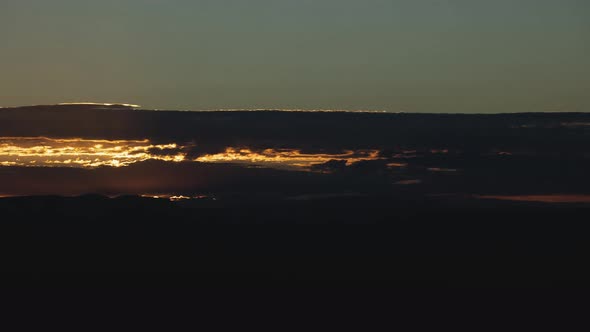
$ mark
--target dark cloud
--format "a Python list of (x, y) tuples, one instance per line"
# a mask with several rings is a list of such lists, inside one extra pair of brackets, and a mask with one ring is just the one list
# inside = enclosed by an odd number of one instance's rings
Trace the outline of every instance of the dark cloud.
[(146, 151), (151, 155), (158, 156), (175, 156), (186, 152), (186, 149), (182, 147), (178, 148), (162, 148), (152, 147), (154, 148), (150, 148)]
[(347, 161), (345, 160), (331, 160), (329, 161), (324, 163), (311, 165), (313, 166), (310, 168), (314, 171), (327, 172), (341, 171), (346, 169), (347, 167)]
[[(73, 195), (88, 193), (116, 194), (173, 193), (196, 194), (209, 192), (259, 195), (265, 193), (281, 196), (351, 192), (397, 194), (401, 191), (422, 190), (426, 194), (454, 193), (497, 194), (589, 193), (590, 184), (587, 172), (590, 167), (588, 126), (561, 125), (571, 123), (590, 123), (590, 114), (577, 113), (480, 115), (280, 112), (173, 112), (138, 110), (118, 106), (114, 109), (95, 105), (68, 105), (0, 109), (0, 137), (26, 137), (75, 138), (110, 140), (140, 140), (150, 147), (147, 152), (152, 160), (130, 160), (127, 167), (101, 167), (93, 169), (76, 169), (36, 167), (0, 167), (0, 195), (58, 194)], [(270, 169), (273, 165), (265, 160), (237, 165), (227, 163), (165, 162), (181, 154), (188, 160), (222, 153), (229, 148), (241, 154), (253, 153), (256, 158), (293, 158), (307, 165), (295, 170)], [(42, 139), (23, 139), (18, 143), (31, 148), (48, 140)], [(410, 181), (420, 181), (420, 186), (400, 186), (395, 184)], [(313, 156), (318, 156), (321, 162), (313, 163)]]
[(254, 168), (228, 164), (211, 164), (191, 162), (173, 163), (161, 161), (145, 161), (125, 167), (102, 167), (95, 169), (48, 167), (0, 167), (0, 195), (79, 195), (89, 193), (95, 193), (107, 195), (134, 194), (134, 195), (163, 193), (168, 194), (183, 194), (192, 196), (200, 194), (213, 193), (220, 195), (238, 194), (243, 195), (254, 195), (271, 194), (275, 196), (330, 192), (357, 191), (368, 183), (372, 186), (381, 184), (371, 181), (351, 181), (350, 176), (344, 176), (263, 168)]
[(433, 149), (444, 149), (481, 152), (496, 149), (507, 151), (560, 152), (574, 152), (585, 147), (587, 126), (561, 126), (562, 123), (590, 123), (590, 114), (578, 113), (542, 113), (483, 115), (445, 114), (340, 113), (263, 111), (259, 112), (175, 112), (128, 109), (111, 109), (89, 105), (70, 105), (0, 109), (0, 136), (21, 136), (76, 137), (110, 139), (149, 139), (153, 142), (175, 142), (181, 145), (191, 145), (190, 156), (198, 156), (222, 151), (227, 147), (247, 147), (254, 151), (268, 149), (298, 149), (305, 153), (338, 153), (348, 150), (375, 149), (391, 154), (406, 150), (429, 151)]

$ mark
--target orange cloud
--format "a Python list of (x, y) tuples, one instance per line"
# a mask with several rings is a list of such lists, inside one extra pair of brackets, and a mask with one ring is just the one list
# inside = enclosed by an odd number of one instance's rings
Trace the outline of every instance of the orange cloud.
[(151, 159), (178, 162), (183, 161), (186, 157), (181, 153), (174, 155), (159, 155), (153, 151), (179, 148), (176, 144), (153, 144), (148, 140), (111, 140), (73, 139), (56, 139), (41, 137), (5, 137), (0, 139), (0, 166), (26, 166), (49, 167), (53, 166), (93, 168), (103, 166), (120, 167)]

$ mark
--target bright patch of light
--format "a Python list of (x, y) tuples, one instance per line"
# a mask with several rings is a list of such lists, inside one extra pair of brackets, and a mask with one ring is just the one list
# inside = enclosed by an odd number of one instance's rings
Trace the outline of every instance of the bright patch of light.
[(258, 152), (247, 149), (227, 148), (224, 152), (202, 156), (196, 159), (196, 161), (210, 163), (236, 163), (258, 165), (271, 167), (290, 168), (308, 168), (316, 164), (321, 164), (333, 160), (346, 160), (348, 165), (356, 162), (368, 160), (375, 160), (380, 159), (378, 150), (354, 151), (350, 150), (339, 154), (327, 154), (317, 153), (313, 154), (303, 153), (299, 150), (282, 150), (268, 149)]
[(74, 103), (60, 103), (56, 105), (61, 106), (94, 106), (115, 107), (124, 107), (135, 108), (139, 108), (142, 106), (133, 104), (117, 103), (104, 103), (84, 102), (76, 102)]
[(175, 162), (185, 161), (185, 155), (180, 152), (171, 155), (165, 154), (159, 155), (157, 151), (173, 150), (177, 149), (177, 144), (153, 144), (148, 140), (100, 140), (78, 139), (56, 139), (41, 137), (5, 137), (0, 139), (0, 162), (1, 166), (72, 167), (79, 167), (92, 168), (104, 166), (117, 167), (123, 167), (138, 162), (148, 160), (159, 160)]

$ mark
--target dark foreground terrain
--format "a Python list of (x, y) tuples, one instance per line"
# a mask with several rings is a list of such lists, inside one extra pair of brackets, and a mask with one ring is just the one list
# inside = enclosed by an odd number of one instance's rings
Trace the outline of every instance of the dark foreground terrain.
[(117, 286), (128, 287), (293, 286), (311, 285), (328, 286), (385, 286), (389, 287), (426, 286), (492, 287), (513, 286), (523, 287), (586, 286), (590, 280), (589, 207), (582, 204), (513, 203), (489, 200), (451, 199), (424, 200), (380, 198), (329, 198), (317, 200), (248, 202), (243, 199), (232, 201), (197, 200), (177, 202), (136, 197), (109, 198), (98, 196), (84, 196), (75, 198), (51, 197), (7, 198), (0, 200), (1, 233), (2, 286), (97, 287)]

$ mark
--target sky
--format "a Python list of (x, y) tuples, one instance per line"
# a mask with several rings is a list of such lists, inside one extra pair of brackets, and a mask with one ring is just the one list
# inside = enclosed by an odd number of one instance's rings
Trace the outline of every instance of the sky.
[(461, 112), (472, 113), (505, 112), (590, 111), (590, 0), (222, 0), (0, 0), (0, 106), (9, 106), (74, 102), (107, 102), (130, 103), (158, 109), (243, 109), (256, 108), (378, 110), (397, 112)]

